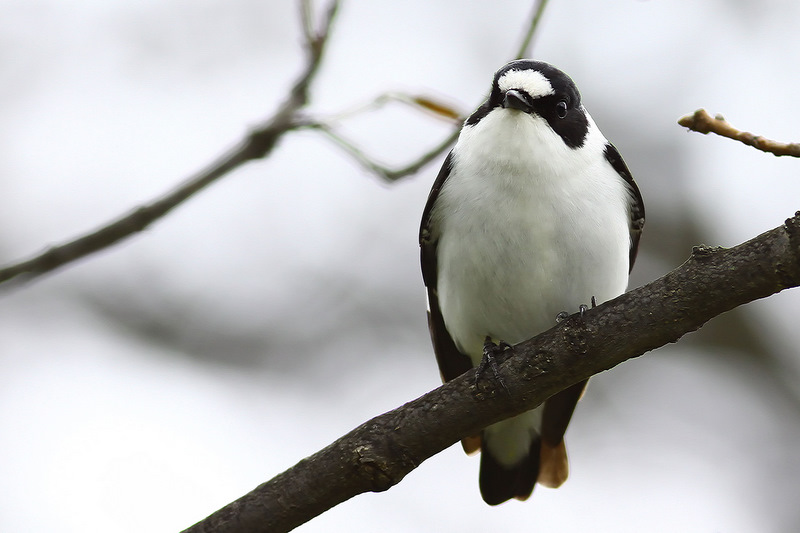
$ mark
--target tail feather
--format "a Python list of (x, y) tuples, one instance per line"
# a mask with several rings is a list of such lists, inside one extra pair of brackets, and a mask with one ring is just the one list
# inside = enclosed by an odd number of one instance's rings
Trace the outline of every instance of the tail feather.
[(556, 446), (550, 446), (547, 442), (542, 442), (540, 453), (540, 468), (537, 479), (538, 483), (549, 488), (557, 488), (565, 482), (569, 473), (569, 467), (565, 444), (563, 438)]
[(481, 448), (482, 438), (480, 434), (476, 435), (470, 436), (462, 439), (462, 446), (464, 450), (467, 455), (473, 455), (478, 452), (479, 452)]
[(488, 449), (484, 448), (481, 454), (481, 458), (479, 482), (481, 494), (485, 502), (490, 505), (497, 505), (513, 498), (520, 500), (526, 500), (531, 494), (539, 474), (541, 439), (534, 439), (531, 444), (529, 453), (522, 461), (510, 468), (502, 466), (492, 455)]

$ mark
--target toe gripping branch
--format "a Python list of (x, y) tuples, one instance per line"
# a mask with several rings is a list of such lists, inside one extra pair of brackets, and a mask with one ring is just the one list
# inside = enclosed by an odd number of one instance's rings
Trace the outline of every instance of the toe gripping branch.
[[(590, 307), (585, 304), (580, 304), (578, 308), (580, 317), (582, 320), (586, 311), (590, 309), (594, 309), (597, 305), (595, 296), (591, 296)], [(568, 318), (571, 314), (566, 311), (560, 311), (556, 316), (556, 322), (559, 323)]]
[(513, 354), (514, 350), (510, 344), (502, 341), (496, 344), (492, 340), (490, 336), (486, 336), (484, 342), (482, 359), (476, 371), (475, 378), (475, 386), (482, 379), (488, 367), (492, 369), (493, 377), (502, 387), (509, 396), (510, 392), (502, 377), (499, 372), (498, 359), (504, 360), (506, 356), (506, 352)]
[[(491, 336), (486, 335), (484, 342), (482, 358), (475, 375), (475, 385), (477, 386), (480, 380), (484, 378), (487, 368), (491, 368), (493, 379), (500, 384), (507, 394), (511, 394), (499, 371), (498, 360), (501, 362), (514, 353), (514, 348), (506, 342), (502, 341), (498, 343), (493, 342)], [(590, 306), (583, 304), (579, 305), (579, 316), (582, 320), (586, 311), (597, 306), (595, 295), (590, 298)], [(556, 321), (560, 322), (568, 318), (571, 315), (565, 311), (561, 311), (556, 317)]]

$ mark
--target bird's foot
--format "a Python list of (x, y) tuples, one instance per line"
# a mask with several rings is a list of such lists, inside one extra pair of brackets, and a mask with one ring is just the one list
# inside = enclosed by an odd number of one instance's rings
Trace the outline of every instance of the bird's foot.
[(510, 396), (510, 392), (500, 374), (498, 364), (498, 359), (504, 360), (506, 351), (513, 353), (513, 347), (509, 344), (502, 341), (496, 344), (491, 339), (491, 337), (486, 336), (484, 343), (482, 360), (476, 370), (475, 379), (475, 385), (477, 386), (480, 380), (489, 366), (492, 370), (494, 379), (498, 382)]
[[(578, 308), (580, 318), (583, 319), (585, 312), (591, 308), (592, 309), (596, 307), (596, 300), (595, 296), (592, 296), (590, 302), (591, 306), (587, 306), (586, 304), (580, 304)], [(568, 318), (571, 315), (566, 311), (560, 311), (556, 316), (556, 322), (559, 323)]]

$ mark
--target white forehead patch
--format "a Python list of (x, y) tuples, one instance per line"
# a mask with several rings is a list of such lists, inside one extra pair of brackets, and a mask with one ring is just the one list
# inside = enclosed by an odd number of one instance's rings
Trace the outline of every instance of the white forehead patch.
[(498, 81), (498, 85), (501, 91), (505, 92), (510, 89), (523, 89), (533, 98), (541, 97), (554, 94), (555, 92), (548, 79), (540, 72), (533, 70), (510, 70), (502, 75)]

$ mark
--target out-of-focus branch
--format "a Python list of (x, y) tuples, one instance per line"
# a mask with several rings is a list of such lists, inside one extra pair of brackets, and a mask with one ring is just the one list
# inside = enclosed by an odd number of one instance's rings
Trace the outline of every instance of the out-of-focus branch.
[(530, 56), (533, 38), (539, 25), (541, 19), (548, 2), (548, 0), (538, 0), (538, 1), (534, 8), (532, 18), (527, 31), (519, 47), (515, 57), (517, 59), (522, 59)]
[(307, 58), (302, 73), (295, 82), (285, 100), (271, 117), (251, 131), (240, 143), (199, 172), (164, 195), (135, 209), (98, 229), (64, 244), (51, 247), (42, 253), (26, 260), (0, 268), (0, 283), (22, 276), (27, 279), (46, 273), (112, 245), (144, 229), (217, 180), (245, 163), (265, 157), (272, 151), (278, 141), (284, 134), (301, 126), (299, 112), (308, 102), (310, 86), (318, 70), (338, 6), (339, 0), (332, 0), (317, 30), (309, 0), (303, 0), (301, 13)]
[(514, 347), (514, 354), (501, 364), (499, 370), (507, 392), (494, 380), (483, 381), (476, 387), (474, 369), (415, 400), (368, 421), (320, 451), (186, 530), (185, 533), (277, 533), (291, 530), (344, 501), (364, 492), (388, 490), (422, 462), (466, 436), (477, 434), (482, 428), (537, 406), (553, 394), (631, 358), (679, 339), (719, 314), (749, 302), (800, 285), (800, 211), (783, 225), (731, 249), (697, 246), (688, 261), (665, 276), (584, 313), (574, 315), (539, 336)]
[(308, 122), (305, 127), (321, 132), (351, 156), (366, 170), (376, 175), (387, 182), (394, 182), (406, 176), (414, 174), (430, 162), (438, 157), (454, 143), (460, 132), (456, 129), (440, 142), (408, 165), (394, 169), (388, 167), (376, 161), (353, 143), (337, 133), (333, 127), (321, 122)]
[[(387, 182), (393, 182), (417, 172), (429, 163), (444, 153), (458, 138), (460, 126), (466, 116), (447, 104), (440, 102), (433, 98), (419, 95), (408, 95), (400, 93), (387, 93), (377, 97), (367, 104), (347, 113), (342, 114), (327, 120), (307, 120), (305, 127), (319, 131), (350, 155), (366, 170)], [(392, 169), (374, 159), (354, 143), (337, 132), (333, 123), (347, 117), (383, 106), (390, 101), (400, 101), (433, 113), (434, 115), (454, 122), (457, 128), (439, 143), (410, 163), (400, 168)], [(548, 0), (538, 0), (535, 5), (524, 35), (517, 50), (515, 58), (523, 58), (531, 53), (532, 42), (547, 4)]]
[(800, 157), (800, 143), (784, 143), (764, 138), (751, 133), (738, 130), (729, 123), (719, 114), (713, 117), (703, 109), (699, 109), (692, 114), (679, 118), (678, 124), (692, 130), (703, 134), (714, 133), (721, 136), (736, 140), (762, 151), (774, 154), (776, 156), (785, 156)]
[[(411, 162), (399, 168), (392, 169), (381, 164), (336, 132), (331, 122), (303, 117), (300, 112), (308, 103), (309, 87), (319, 67), (339, 1), (332, 0), (320, 24), (315, 24), (311, 0), (300, 0), (302, 28), (308, 55), (305, 67), (284, 101), (270, 119), (255, 128), (237, 145), (202, 170), (162, 196), (129, 212), (93, 231), (63, 244), (53, 246), (38, 255), (0, 268), (0, 284), (13, 279), (28, 280), (113, 245), (138, 232), (142, 231), (212, 183), (245, 163), (266, 157), (285, 133), (302, 128), (317, 130), (333, 141), (367, 170), (390, 183), (417, 172), (446, 151), (458, 137), (457, 127), (440, 142)], [(429, 97), (394, 94), (390, 97), (384, 95), (353, 113), (364, 111), (392, 99), (401, 101), (426, 110), (441, 118), (460, 124), (463, 114), (449, 106)], [(517, 55), (529, 54), (529, 48), (548, 0), (538, 0)]]
[[(303, 128), (319, 132), (332, 141), (367, 171), (390, 183), (416, 173), (429, 163), (438, 157), (452, 145), (458, 137), (460, 126), (466, 117), (451, 105), (431, 97), (397, 92), (387, 92), (376, 97), (372, 100), (353, 109), (338, 113), (324, 119), (308, 118), (302, 123)], [(431, 116), (444, 120), (454, 125), (454, 130), (440, 142), (411, 162), (401, 167), (392, 169), (374, 159), (352, 141), (338, 133), (335, 124), (358, 115), (380, 109), (391, 102), (400, 102), (413, 108), (427, 112)]]
[(351, 109), (340, 112), (319, 121), (329, 125), (340, 122), (364, 113), (377, 110), (392, 102), (399, 102), (412, 108), (429, 112), (433, 116), (459, 126), (465, 118), (464, 114), (460, 112), (451, 105), (440, 100), (425, 95), (414, 95), (401, 92), (387, 92), (379, 95), (368, 102)]

